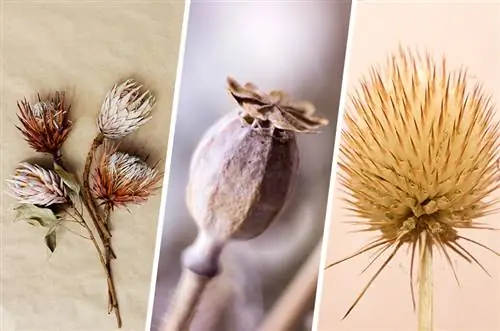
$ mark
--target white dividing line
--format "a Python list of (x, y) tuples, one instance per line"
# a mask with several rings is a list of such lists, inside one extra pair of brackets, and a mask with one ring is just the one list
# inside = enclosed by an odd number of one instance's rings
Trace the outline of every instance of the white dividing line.
[(331, 234), (333, 209), (333, 198), (335, 194), (336, 182), (336, 176), (338, 168), (337, 162), (341, 139), (341, 133), (343, 128), (344, 122), (345, 107), (348, 96), (348, 77), (353, 39), (353, 34), (357, 9), (357, 1), (353, 0), (351, 4), (351, 8), (344, 63), (342, 78), (341, 93), (339, 102), (339, 106), (335, 136), (335, 140), (332, 161), (332, 166), (330, 178), (330, 183), (326, 213), (320, 261), (317, 288), (314, 309), (312, 331), (321, 331), (318, 329), (320, 306), (320, 304), (323, 293), (324, 271), (329, 243), (328, 240)]
[(153, 307), (155, 299), (155, 294), (158, 268), (164, 221), (167, 202), (167, 195), (169, 182), (171, 163), (172, 153), (174, 142), (175, 131), (179, 102), (185, 50), (191, 0), (185, 0), (180, 44), (177, 65), (176, 78), (172, 106), (172, 110), (170, 118), (170, 125), (169, 138), (167, 150), (161, 199), (161, 203), (159, 211), (155, 251), (153, 262), (149, 298), (145, 331), (150, 331), (152, 322)]

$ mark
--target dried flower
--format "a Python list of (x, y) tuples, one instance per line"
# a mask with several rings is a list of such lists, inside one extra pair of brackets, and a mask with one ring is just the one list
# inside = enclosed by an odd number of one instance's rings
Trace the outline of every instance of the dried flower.
[(21, 127), (16, 127), (21, 131), (29, 145), (38, 152), (49, 153), (55, 156), (59, 155), (61, 147), (71, 130), (72, 124), (68, 118), (70, 106), (65, 107), (64, 98), (64, 92), (55, 92), (55, 95), (42, 99), (38, 94), (38, 102), (31, 104), (25, 99), (17, 102), (20, 113), (17, 115), (21, 123)]
[(94, 171), (92, 190), (95, 197), (111, 208), (118, 206), (124, 206), (129, 203), (139, 204), (144, 202), (152, 195), (156, 185), (162, 177), (158, 170), (150, 167), (140, 158), (129, 154), (117, 151), (118, 145), (114, 144), (105, 143), (103, 152), (98, 166)]
[(342, 133), (341, 157), (339, 174), (342, 185), (348, 190), (350, 208), (360, 219), (355, 219), (352, 223), (363, 227), (360, 231), (376, 232), (378, 237), (349, 257), (333, 264), (342, 262), (365, 252), (376, 250), (375, 256), (367, 268), (387, 250), (390, 254), (348, 311), (346, 315), (352, 310), (375, 279), (402, 247), (406, 246), (411, 249), (410, 279), (413, 304), (413, 265), (417, 248), (441, 251), (456, 276), (450, 253), (455, 253), (466, 261), (475, 263), (485, 270), (479, 261), (464, 247), (464, 243), (478, 245), (493, 252), (490, 248), (465, 236), (461, 231), (469, 229), (491, 229), (477, 220), (494, 212), (496, 200), (491, 199), (491, 193), (499, 187), (499, 175), (496, 165), (499, 149), (499, 123), (493, 119), (494, 109), (479, 85), (470, 86), (466, 72), (448, 72), (444, 60), (441, 67), (430, 58), (402, 50), (390, 58), (387, 71), (372, 70), (370, 77), (361, 84), (361, 88), (351, 97), (352, 107), (348, 109), (345, 118), (346, 128)]
[(149, 90), (141, 91), (142, 85), (131, 78), (119, 84), (116, 84), (107, 94), (101, 108), (97, 123), (100, 131), (105, 137), (112, 139), (119, 139), (135, 131), (143, 124), (151, 119), (151, 111), (155, 104), (155, 98)]
[(68, 203), (69, 199), (68, 193), (61, 177), (51, 170), (47, 170), (37, 165), (34, 165), (23, 161), (17, 168), (12, 179), (8, 180), (9, 188), (8, 193), (17, 199), (23, 204), (33, 204), (41, 206), (48, 206), (54, 204)]
[(296, 138), (296, 132), (312, 132), (328, 121), (310, 116), (315, 108), (308, 103), (291, 103), (283, 92), (272, 92), (268, 95), (258, 92), (252, 83), (242, 87), (229, 77), (229, 91), (241, 107), (238, 111), (229, 113), (212, 126), (202, 138), (191, 160), (186, 200), (188, 208), (198, 227), (198, 234), (194, 242), (182, 253), (182, 262), (184, 269), (163, 330), (187, 330), (199, 300), (209, 280), (218, 274), (220, 255), (225, 245), (232, 239), (248, 240), (262, 234), (284, 208), (297, 176), (299, 160)]
[(312, 115), (315, 111), (315, 107), (311, 103), (304, 101), (292, 101), (287, 94), (281, 91), (272, 91), (268, 94), (261, 92), (253, 83), (248, 83), (243, 86), (239, 85), (233, 78), (228, 78), (229, 92), (241, 108), (243, 119), (255, 127), (267, 126), (270, 124), (277, 129), (286, 130), (294, 132), (307, 133), (315, 132), (319, 128), (328, 124), (328, 120), (320, 117), (316, 117)]

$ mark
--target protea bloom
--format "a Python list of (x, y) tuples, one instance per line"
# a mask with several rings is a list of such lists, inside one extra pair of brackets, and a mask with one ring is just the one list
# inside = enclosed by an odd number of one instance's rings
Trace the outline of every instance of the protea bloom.
[(142, 91), (142, 85), (133, 79), (129, 79), (119, 84), (116, 84), (107, 94), (101, 108), (97, 123), (100, 131), (105, 137), (112, 139), (119, 139), (135, 131), (143, 124), (151, 119), (151, 112), (155, 104), (155, 97), (147, 90)]
[[(347, 313), (355, 306), (373, 281), (402, 248), (409, 247), (411, 251), (410, 281), (413, 295), (413, 268), (416, 249), (420, 247), (420, 253), (430, 259), (433, 251), (441, 251), (456, 277), (450, 254), (454, 254), (485, 269), (463, 244), (474, 244), (493, 251), (482, 244), (469, 238), (465, 233), (467, 229), (491, 229), (478, 221), (482, 217), (495, 212), (495, 201), (490, 194), (499, 187), (499, 175), (497, 167), (499, 140), (499, 123), (494, 118), (494, 110), (489, 98), (478, 84), (471, 84), (467, 74), (464, 70), (453, 72), (447, 70), (445, 62), (435, 63), (431, 57), (401, 50), (390, 58), (388, 67), (383, 70), (373, 69), (369, 77), (362, 81), (360, 88), (351, 96), (351, 103), (345, 115), (345, 128), (342, 133), (340, 168), (339, 177), (349, 196), (347, 202), (357, 218), (352, 223), (361, 227), (361, 231), (374, 232), (378, 237), (353, 255), (331, 265), (339, 263), (365, 252), (375, 251), (375, 256), (370, 265), (388, 251), (388, 256)], [(425, 269), (425, 264), (421, 263), (420, 269)]]
[(148, 166), (140, 157), (117, 151), (118, 144), (105, 143), (104, 150), (97, 167), (94, 172), (92, 190), (95, 197), (100, 200), (111, 209), (118, 206), (124, 206), (130, 203), (137, 204), (145, 202), (153, 193), (162, 176), (156, 168)]
[(17, 115), (22, 125), (17, 128), (21, 131), (29, 145), (38, 152), (49, 153), (55, 156), (59, 156), (60, 149), (67, 137), (71, 129), (72, 124), (68, 117), (71, 106), (66, 106), (64, 100), (64, 92), (55, 92), (55, 95), (42, 99), (38, 94), (38, 101), (32, 104), (25, 99), (18, 102), (19, 114)]
[(51, 170), (46, 169), (23, 161), (17, 168), (12, 179), (7, 180), (8, 186), (8, 193), (19, 201), (19, 203), (28, 204), (33, 204), (41, 206), (48, 206), (54, 204), (60, 204), (69, 202), (68, 193), (61, 177)]

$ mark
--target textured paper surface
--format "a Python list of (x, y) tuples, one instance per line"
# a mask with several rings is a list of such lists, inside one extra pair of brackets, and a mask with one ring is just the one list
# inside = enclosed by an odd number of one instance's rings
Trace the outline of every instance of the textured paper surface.
[[(437, 57), (446, 54), (449, 69), (459, 69), (462, 65), (466, 66), (471, 77), (483, 83), (485, 91), (492, 94), (492, 102), (496, 104), (497, 118), (500, 118), (499, 100), (500, 68), (500, 36), (498, 26), (500, 18), (500, 4), (475, 4), (380, 2), (376, 3), (360, 3), (354, 21), (355, 26), (352, 35), (352, 45), (348, 77), (351, 90), (362, 75), (366, 74), (372, 65), (385, 61), (388, 53), (397, 49), (400, 41), (403, 45), (427, 50)], [(347, 319), (341, 322), (341, 318), (382, 262), (375, 263), (363, 276), (359, 274), (369, 262), (369, 255), (360, 256), (326, 271), (321, 295), (318, 331), (406, 331), (417, 330), (416, 324), (417, 318), (412, 309), (409, 282), (409, 258), (404, 249), (380, 275)], [(491, 273), (491, 279), (475, 264), (470, 264), (452, 253), (462, 287), (458, 287), (449, 266), (441, 254), (435, 254), (435, 309), (434, 314), (436, 331), (492, 331), (500, 329), (500, 258), (483, 249), (466, 245)], [(373, 234), (346, 233), (354, 228), (344, 222), (349, 211), (345, 210), (340, 190), (336, 188), (333, 200), (333, 210), (326, 262), (331, 263), (352, 253), (368, 242)], [(499, 231), (467, 231), (469, 235), (500, 252)], [(489, 218), (494, 227), (498, 225), (498, 214)]]
[[(17, 162), (42, 156), (32, 151), (15, 128), (16, 100), (57, 89), (65, 89), (72, 104), (71, 117), (74, 121), (74, 127), (63, 149), (66, 164), (80, 175), (90, 143), (96, 132), (95, 120), (106, 92), (116, 81), (132, 76), (142, 82), (157, 95), (157, 103), (152, 120), (129, 138), (125, 145), (150, 155), (151, 162), (160, 161), (160, 168), (164, 164), (169, 130), (169, 123), (180, 39), (180, 33), (184, 4), (180, 1), (122, 3), (118, 2), (82, 2), (5, 2), (3, 6), (3, 69), (1, 128), (1, 190), (5, 190), (4, 179), (11, 174)], [(107, 331), (117, 329), (114, 315), (107, 315), (107, 287), (103, 271), (91, 242), (67, 232), (61, 233), (56, 252), (50, 257), (43, 241), (43, 231), (22, 223), (12, 224), (14, 200), (2, 193), (1, 209), (1, 331)], [(130, 213), (123, 209), (112, 216), (114, 249), (119, 257), (114, 264), (115, 279), (124, 326), (122, 330), (144, 330), (147, 308), (160, 198), (160, 191), (144, 206), (130, 206)]]

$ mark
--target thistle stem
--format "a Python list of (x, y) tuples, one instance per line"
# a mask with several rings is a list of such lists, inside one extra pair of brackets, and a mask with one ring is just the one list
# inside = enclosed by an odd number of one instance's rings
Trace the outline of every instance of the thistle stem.
[(219, 268), (219, 259), (224, 243), (218, 242), (202, 232), (200, 232), (192, 246), (187, 248), (183, 254), (183, 262), (184, 268), (169, 309), (169, 313), (162, 331), (184, 331), (188, 330), (200, 300), (205, 289), (210, 280), (218, 274)]
[[(103, 267), (106, 274), (107, 281), (109, 292), (112, 297), (114, 302), (117, 302), (116, 293), (113, 281), (111, 275), (108, 270), (105, 258), (103, 253), (92, 231), (83, 217), (83, 215), (75, 208), (73, 208), (75, 212), (81, 220), (83, 225), (87, 231), (90, 239), (93, 243), (98, 254), (99, 259)], [(114, 308), (117, 320), (118, 329), (122, 327), (122, 322), (120, 313), (118, 305), (115, 305)]]
[(94, 155), (98, 147), (104, 142), (104, 137), (100, 132), (94, 139), (92, 143), (89, 151), (87, 155), (83, 173), (83, 185), (82, 189), (83, 197), (83, 201), (88, 211), (100, 237), (103, 242), (111, 237), (111, 235), (104, 222), (100, 219), (97, 211), (97, 207), (91, 195), (89, 182), (91, 167), (93, 161)]
[(428, 236), (424, 231), (423, 238), (423, 243), (421, 247), (421, 251), (419, 273), (419, 291), (418, 314), (418, 331), (434, 331), (433, 322), (433, 265), (432, 246)]

